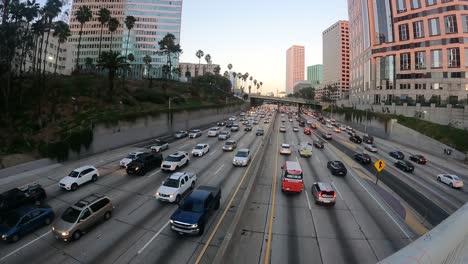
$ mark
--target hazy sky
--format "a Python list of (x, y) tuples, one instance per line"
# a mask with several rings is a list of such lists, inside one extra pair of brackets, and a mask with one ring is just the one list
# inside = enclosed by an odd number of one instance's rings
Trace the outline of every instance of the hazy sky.
[(184, 0), (182, 15), (181, 42), (183, 53), (180, 58), (180, 62), (199, 62), (195, 54), (198, 48), (211, 55), (213, 63), (221, 65), (221, 75), (227, 68), (227, 64), (232, 62), (234, 71), (243, 73), (247, 72), (259, 81), (263, 81), (262, 93), (269, 91), (284, 90), (285, 84), (285, 72), (286, 50), (294, 44), (305, 46), (305, 66), (322, 63), (322, 31), (337, 21), (348, 19), (346, 0), (241, 0), (234, 1), (215, 0)]

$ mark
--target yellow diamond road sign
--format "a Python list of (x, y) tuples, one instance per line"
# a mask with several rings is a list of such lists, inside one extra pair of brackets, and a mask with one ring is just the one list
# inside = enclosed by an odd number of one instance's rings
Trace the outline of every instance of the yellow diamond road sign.
[(377, 160), (374, 164), (374, 166), (379, 173), (384, 169), (386, 165), (384, 161), (381, 159)]

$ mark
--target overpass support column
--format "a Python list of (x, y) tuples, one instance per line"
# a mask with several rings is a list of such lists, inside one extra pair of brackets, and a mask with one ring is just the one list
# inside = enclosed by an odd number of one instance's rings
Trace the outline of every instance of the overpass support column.
[(302, 106), (302, 104), (298, 103), (298, 115), (300, 115)]

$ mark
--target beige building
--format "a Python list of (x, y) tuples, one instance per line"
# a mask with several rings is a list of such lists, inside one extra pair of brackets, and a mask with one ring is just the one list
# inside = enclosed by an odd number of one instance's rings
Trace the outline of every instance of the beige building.
[(184, 77), (188, 78), (189, 77), (193, 78), (194, 77), (201, 76), (208, 72), (214, 74), (214, 69), (220, 65), (216, 64), (206, 64), (190, 63), (180, 62), (179, 65), (180, 70), (181, 68), (180, 74), (182, 78)]
[(298, 81), (304, 80), (305, 72), (305, 61), (304, 63), (305, 51), (304, 46), (293, 45), (287, 50), (286, 57), (286, 94), (294, 93), (294, 84)]

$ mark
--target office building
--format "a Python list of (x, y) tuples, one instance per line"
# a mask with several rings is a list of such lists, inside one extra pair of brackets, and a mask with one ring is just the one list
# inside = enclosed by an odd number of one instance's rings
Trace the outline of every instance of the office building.
[(286, 94), (293, 93), (294, 84), (298, 81), (304, 80), (304, 76), (305, 64), (304, 59), (305, 55), (304, 46), (293, 45), (287, 50), (286, 57)]
[(322, 64), (318, 64), (316, 65), (308, 66), (307, 69), (307, 81), (313, 86), (315, 86), (323, 82), (323, 66)]

